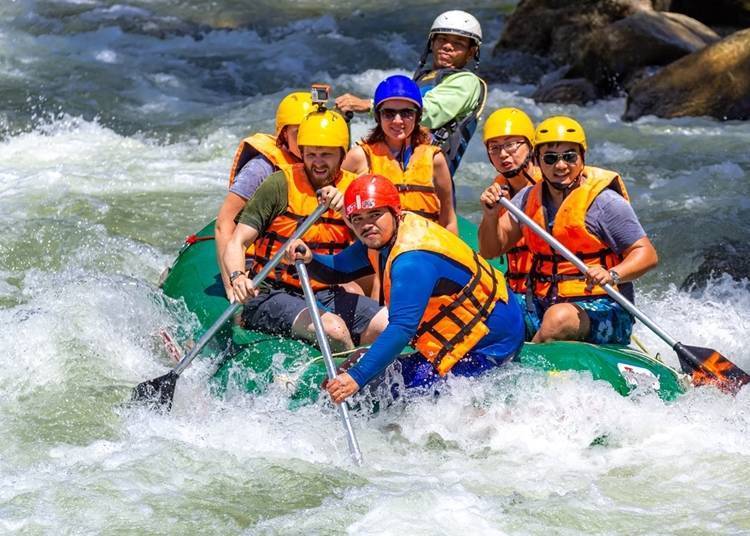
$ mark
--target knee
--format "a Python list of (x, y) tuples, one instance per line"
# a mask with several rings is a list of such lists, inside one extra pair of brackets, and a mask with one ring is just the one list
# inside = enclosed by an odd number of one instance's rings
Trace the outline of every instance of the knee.
[(384, 331), (388, 324), (388, 309), (384, 307), (377, 312), (368, 325), (367, 330), (374, 335), (378, 335)]
[(351, 339), (349, 331), (343, 319), (337, 315), (330, 313), (326, 313), (322, 315), (321, 319), (325, 333), (332, 340), (343, 343), (348, 343)]
[(543, 317), (541, 326), (535, 338), (537, 342), (545, 342), (553, 340), (575, 340), (580, 338), (580, 332), (582, 327), (581, 317), (578, 310), (575, 306), (568, 304), (558, 304), (549, 308), (545, 313)]
[(363, 332), (360, 337), (360, 344), (367, 345), (371, 344), (386, 328), (388, 324), (388, 309), (384, 306), (374, 315)]

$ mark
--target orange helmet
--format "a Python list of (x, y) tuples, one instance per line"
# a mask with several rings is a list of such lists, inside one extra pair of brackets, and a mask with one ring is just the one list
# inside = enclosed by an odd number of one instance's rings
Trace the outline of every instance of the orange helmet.
[(355, 214), (376, 208), (388, 208), (398, 216), (401, 211), (400, 196), (394, 184), (384, 176), (375, 174), (366, 174), (360, 176), (353, 181), (346, 190), (344, 196), (344, 210), (347, 218)]

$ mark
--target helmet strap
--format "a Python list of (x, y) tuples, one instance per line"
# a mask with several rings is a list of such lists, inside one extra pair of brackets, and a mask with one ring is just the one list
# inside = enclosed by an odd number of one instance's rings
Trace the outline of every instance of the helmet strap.
[[(580, 182), (582, 172), (568, 185), (561, 185), (553, 182), (549, 180), (543, 172), (541, 173), (545, 184), (550, 186), (556, 190), (563, 192), (564, 199)], [(538, 162), (539, 156), (539, 149), (535, 147), (534, 153), (536, 161)], [(584, 160), (585, 152), (581, 146), (581, 152), (580, 157), (585, 164), (585, 158)]]
[(502, 175), (507, 178), (512, 178), (522, 173), (526, 176), (526, 178), (533, 182), (530, 177), (526, 171), (527, 166), (531, 158), (531, 152), (530, 150), (523, 163), (518, 167), (513, 169), (506, 172), (501, 172)]
[(426, 63), (427, 59), (431, 52), (432, 44), (432, 37), (430, 36), (427, 41), (423, 52), (420, 58), (419, 63), (417, 70), (415, 74), (418, 74), (423, 68)]
[(545, 184), (555, 189), (563, 194), (563, 199), (567, 197), (569, 193), (579, 185), (581, 175), (579, 174), (572, 182), (567, 185), (558, 184), (551, 181), (542, 173), (544, 180)]

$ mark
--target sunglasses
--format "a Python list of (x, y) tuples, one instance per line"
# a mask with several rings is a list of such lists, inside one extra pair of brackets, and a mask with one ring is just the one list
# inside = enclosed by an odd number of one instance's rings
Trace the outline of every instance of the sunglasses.
[(415, 118), (417, 114), (418, 110), (413, 108), (397, 109), (385, 108), (381, 108), (378, 113), (379, 113), (381, 117), (387, 120), (394, 120), (396, 116), (400, 116), (404, 120), (411, 120)]
[(562, 153), (549, 152), (544, 154), (541, 158), (544, 163), (551, 166), (556, 164), (561, 159), (568, 164), (572, 164), (576, 163), (579, 157), (578, 153), (574, 151), (567, 151)]

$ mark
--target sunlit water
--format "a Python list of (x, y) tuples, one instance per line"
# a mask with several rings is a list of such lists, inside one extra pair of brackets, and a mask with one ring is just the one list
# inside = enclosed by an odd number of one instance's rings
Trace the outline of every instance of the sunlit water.
[[(426, 25), (449, 3), (436, 1), (402, 9), (399, 3), (258, 2), (250, 14), (244, 1), (18, 1), (0, 5), (0, 127), (0, 220), (5, 228), (0, 254), (0, 533), (39, 534), (160, 533), (169, 534), (410, 534), (745, 533), (750, 531), (750, 389), (732, 398), (711, 389), (694, 390), (668, 405), (652, 395), (622, 398), (607, 385), (575, 373), (552, 376), (511, 366), (478, 381), (451, 381), (438, 400), (418, 399), (395, 405), (375, 416), (353, 414), (366, 465), (352, 468), (337, 414), (324, 403), (292, 412), (276, 386), (260, 397), (240, 394), (219, 400), (208, 392), (211, 361), (196, 361), (179, 382), (173, 413), (165, 416), (121, 405), (135, 383), (164, 373), (170, 365), (156, 335), (160, 327), (193, 330), (195, 319), (157, 290), (158, 278), (185, 236), (213, 217), (224, 195), (229, 162), (238, 139), (248, 132), (271, 130), (274, 104), (287, 91), (325, 80), (337, 90), (369, 94), (384, 75), (408, 71), (418, 58)], [(677, 288), (701, 259), (701, 250), (725, 237), (750, 240), (750, 125), (701, 119), (620, 121), (622, 99), (586, 107), (538, 105), (529, 99), (530, 86), (492, 85), (487, 108), (522, 106), (536, 119), (558, 112), (576, 115), (587, 128), (591, 147), (588, 161), (623, 173), (637, 211), (661, 254), (661, 267), (641, 281), (639, 305), (679, 341), (716, 348), (750, 369), (746, 338), (750, 317), (750, 287), (723, 275), (691, 294)], [(457, 180), (460, 212), (477, 220), (477, 196), (493, 175), (479, 140), (473, 141)], [(468, 6), (481, 16), (491, 45), (500, 33), (501, 11), (476, 1)], [(640, 324), (636, 331), (645, 345), (676, 367), (676, 357)], [(369, 120), (359, 117), (352, 127), (356, 137), (368, 131)]]

